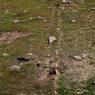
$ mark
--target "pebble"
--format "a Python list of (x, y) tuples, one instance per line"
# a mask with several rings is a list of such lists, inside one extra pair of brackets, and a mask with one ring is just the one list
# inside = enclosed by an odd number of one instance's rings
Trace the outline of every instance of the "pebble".
[(95, 84), (95, 80), (93, 83)]
[(5, 57), (9, 55), (8, 53), (3, 53), (4, 58)]
[(57, 50), (55, 50), (56, 55), (60, 54), (59, 53), (59, 51)]
[(82, 57), (78, 55), (74, 56), (73, 58), (79, 61), (83, 60), (82, 59)]
[(71, 20), (71, 22), (75, 23), (77, 21), (75, 20)]
[(27, 95), (23, 93), (20, 93), (22, 94), (18, 94), (21, 95)]
[(21, 67), (17, 65), (14, 65), (9, 68), (13, 71), (14, 70), (16, 70), (17, 71), (21, 69)]
[(66, 0), (62, 0), (63, 3), (66, 3), (68, 1)]
[(70, 2), (70, 0), (62, 0), (62, 3), (66, 3)]
[(38, 19), (43, 19), (45, 17), (39, 16), (38, 15)]
[(93, 10), (95, 10), (95, 7), (90, 8)]
[(49, 44), (50, 44), (57, 40), (55, 36), (50, 36), (48, 40)]
[(34, 20), (34, 18), (32, 17), (30, 17), (29, 20)]
[(32, 53), (28, 53), (29, 56), (32, 56), (34, 54)]
[(29, 10), (24, 10), (24, 13), (27, 13), (28, 11)]
[(17, 19), (12, 22), (16, 23), (19, 23), (20, 21)]
[(65, 7), (61, 7), (62, 11), (64, 8)]
[(83, 91), (79, 92), (77, 92), (77, 95), (82, 95), (83, 93)]

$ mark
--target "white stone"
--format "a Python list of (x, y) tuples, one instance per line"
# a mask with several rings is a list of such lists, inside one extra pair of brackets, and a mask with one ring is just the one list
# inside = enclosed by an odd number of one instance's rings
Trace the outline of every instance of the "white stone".
[(73, 20), (70, 21), (74, 23), (77, 21), (73, 19)]
[(34, 18), (32, 17), (30, 17), (29, 20), (34, 20)]
[(32, 53), (28, 53), (29, 56), (32, 56), (34, 54)]
[(62, 0), (63, 3), (66, 3), (68, 1), (66, 0)]
[(5, 57), (9, 55), (8, 53), (3, 53), (4, 58)]
[(82, 57), (78, 55), (77, 55), (73, 57), (75, 59), (81, 61), (82, 59)]
[(22, 94), (18, 94), (21, 95), (27, 95), (23, 93), (20, 93)]
[(57, 40), (55, 36), (50, 36), (48, 40), (49, 44), (50, 44)]
[(61, 7), (61, 9), (64, 9), (64, 7)]
[(14, 65), (9, 68), (12, 70), (20, 70), (21, 68), (21, 67), (17, 65)]
[(43, 19), (45, 17), (39, 16), (38, 17), (39, 19)]
[(17, 19), (12, 22), (17, 23), (20, 21)]

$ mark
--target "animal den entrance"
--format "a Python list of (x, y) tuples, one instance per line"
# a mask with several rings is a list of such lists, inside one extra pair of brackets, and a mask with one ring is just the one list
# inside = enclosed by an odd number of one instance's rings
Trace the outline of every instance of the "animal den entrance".
[(56, 71), (55, 68), (50, 68), (49, 71), (49, 75), (56, 75)]

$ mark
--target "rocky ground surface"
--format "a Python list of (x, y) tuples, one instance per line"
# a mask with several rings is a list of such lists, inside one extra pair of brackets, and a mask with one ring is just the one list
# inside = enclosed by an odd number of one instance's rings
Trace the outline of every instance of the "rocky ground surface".
[(0, 95), (95, 95), (95, 1), (93, 0), (36, 0), (0, 0)]

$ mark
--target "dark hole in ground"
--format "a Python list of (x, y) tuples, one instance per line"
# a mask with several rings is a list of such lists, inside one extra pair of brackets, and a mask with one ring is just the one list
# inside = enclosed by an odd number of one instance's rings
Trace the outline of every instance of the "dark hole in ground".
[(29, 61), (31, 59), (29, 58), (23, 57), (19, 57), (16, 59), (20, 62)]
[(41, 67), (40, 66), (39, 62), (38, 64), (36, 64), (37, 67)]
[(49, 71), (49, 75), (56, 75), (56, 71), (55, 68), (50, 68)]

